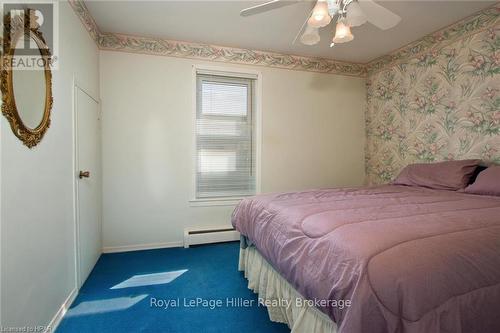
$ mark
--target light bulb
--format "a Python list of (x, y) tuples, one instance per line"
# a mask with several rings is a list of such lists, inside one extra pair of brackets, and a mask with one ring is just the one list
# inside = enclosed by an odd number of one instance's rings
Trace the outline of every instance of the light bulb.
[(336, 29), (335, 36), (332, 41), (334, 43), (343, 43), (351, 41), (355, 38), (354, 37), (351, 32), (349, 25), (345, 22), (345, 20), (346, 19), (340, 18), (337, 23)]
[(308, 21), (308, 25), (314, 28), (318, 28), (323, 27), (329, 24), (331, 20), (328, 9), (328, 5), (326, 1), (324, 0), (318, 0), (313, 10), (313, 12), (311, 16)]

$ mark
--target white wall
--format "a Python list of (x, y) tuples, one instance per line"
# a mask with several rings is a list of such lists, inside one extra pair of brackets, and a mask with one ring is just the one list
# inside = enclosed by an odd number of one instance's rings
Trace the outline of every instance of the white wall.
[[(229, 224), (233, 207), (190, 207), (192, 177), (193, 81), (192, 64), (207, 64), (220, 67), (225, 65), (175, 58), (100, 51), (100, 77), (103, 120), (103, 240), (105, 248), (158, 243), (178, 244), (182, 239), (183, 228), (188, 226)], [(261, 181), (263, 192), (290, 191), (310, 188), (362, 184), (364, 177), (364, 136), (365, 80), (351, 77), (250, 66), (235, 66), (261, 71), (263, 80)]]
[(60, 13), (60, 69), (53, 72), (53, 90), (54, 104), (52, 112), (52, 123), (43, 140), (38, 146), (30, 150), (14, 137), (5, 118), (1, 117), (1, 270), (1, 314), (3, 326), (26, 326), (47, 325), (75, 286), (73, 195), (74, 178), (73, 169), (73, 104), (72, 100), (73, 74), (81, 85), (95, 96), (99, 94), (98, 67), (98, 52), (95, 45), (72, 10), (66, 2), (62, 2), (59, 9)]

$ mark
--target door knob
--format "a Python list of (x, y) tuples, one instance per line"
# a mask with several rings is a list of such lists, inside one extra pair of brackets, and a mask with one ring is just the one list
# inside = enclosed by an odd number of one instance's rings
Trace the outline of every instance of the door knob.
[(79, 177), (80, 179), (85, 178), (89, 178), (90, 176), (90, 172), (88, 171), (80, 171), (79, 173)]

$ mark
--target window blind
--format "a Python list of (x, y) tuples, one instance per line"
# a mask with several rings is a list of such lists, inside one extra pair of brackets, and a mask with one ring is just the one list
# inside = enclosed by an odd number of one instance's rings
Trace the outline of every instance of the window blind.
[(223, 76), (197, 73), (196, 147), (196, 199), (246, 196), (255, 194), (255, 158), (253, 120), (253, 92), (254, 80), (249, 78)]

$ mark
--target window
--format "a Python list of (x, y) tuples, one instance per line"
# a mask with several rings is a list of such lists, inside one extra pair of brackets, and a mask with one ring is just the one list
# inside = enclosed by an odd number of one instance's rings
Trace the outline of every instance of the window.
[(255, 166), (254, 95), (255, 77), (236, 77), (228, 75), (216, 75), (212, 73), (197, 72), (196, 125), (196, 199), (205, 199), (239, 197), (255, 194), (256, 188)]

